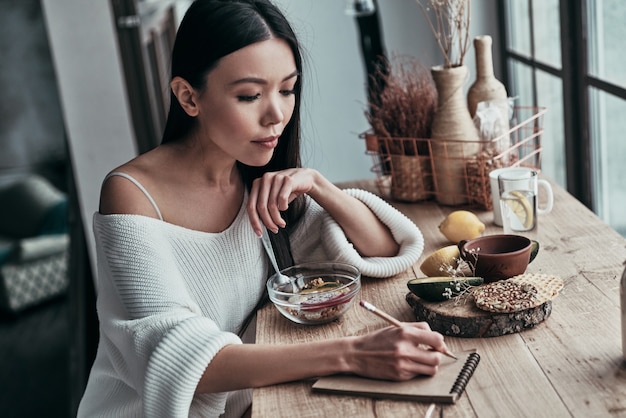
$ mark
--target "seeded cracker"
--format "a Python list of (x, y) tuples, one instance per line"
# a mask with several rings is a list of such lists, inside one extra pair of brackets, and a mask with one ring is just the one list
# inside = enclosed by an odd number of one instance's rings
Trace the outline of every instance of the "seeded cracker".
[(502, 280), (485, 285), (478, 288), (474, 292), (475, 303), (480, 309), (492, 312), (508, 313), (528, 309), (537, 306), (537, 289), (532, 285), (526, 283), (522, 284), (506, 280)]
[(557, 296), (563, 285), (563, 280), (555, 276), (535, 274), (523, 274), (510, 279), (494, 282), (477, 288), (473, 293), (477, 307), (486, 311), (501, 313), (510, 313), (533, 308), (541, 305)]
[(536, 287), (538, 292), (538, 301), (540, 305), (555, 298), (564, 285), (564, 281), (558, 276), (543, 274), (530, 274), (528, 273), (512, 277), (512, 278), (508, 280), (518, 283), (529, 283)]

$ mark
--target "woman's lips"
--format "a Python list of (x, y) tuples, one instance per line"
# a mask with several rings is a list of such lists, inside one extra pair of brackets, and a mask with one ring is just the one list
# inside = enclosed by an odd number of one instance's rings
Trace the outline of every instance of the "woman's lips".
[(278, 144), (278, 136), (274, 136), (270, 137), (264, 138), (258, 140), (252, 141), (259, 146), (269, 149), (275, 149)]

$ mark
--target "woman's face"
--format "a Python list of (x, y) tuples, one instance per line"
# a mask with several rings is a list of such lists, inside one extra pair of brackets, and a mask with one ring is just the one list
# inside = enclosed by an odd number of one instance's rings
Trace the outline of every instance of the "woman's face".
[(271, 39), (247, 46), (222, 58), (216, 67), (207, 76), (205, 89), (200, 93), (198, 120), (201, 137), (203, 141), (209, 140), (212, 145), (223, 152), (226, 156), (250, 166), (263, 166), (269, 162), (283, 130), (293, 114), (295, 103), (295, 86), (298, 78), (298, 74), (293, 54), (288, 44), (282, 39)]

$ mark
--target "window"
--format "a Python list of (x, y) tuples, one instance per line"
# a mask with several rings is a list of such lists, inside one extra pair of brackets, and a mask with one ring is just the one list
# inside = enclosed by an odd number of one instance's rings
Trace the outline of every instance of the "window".
[(548, 111), (544, 120), (544, 133), (542, 137), (542, 170), (545, 175), (564, 187), (618, 231), (626, 237), (626, 217), (621, 214), (626, 206), (626, 144), (626, 118), (622, 116), (626, 110), (626, 71), (622, 68), (626, 63), (621, 44), (626, 36), (626, 3), (621, 0), (504, 0), (500, 12), (503, 29), (502, 52), (504, 75), (510, 94), (518, 97), (518, 104), (546, 107)]

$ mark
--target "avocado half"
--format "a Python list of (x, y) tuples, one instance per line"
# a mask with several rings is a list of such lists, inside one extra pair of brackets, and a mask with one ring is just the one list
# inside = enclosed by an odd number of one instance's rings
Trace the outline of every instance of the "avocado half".
[(407, 286), (412, 293), (424, 300), (434, 302), (449, 300), (444, 294), (447, 287), (452, 291), (451, 297), (458, 296), (459, 292), (456, 291), (456, 284), (475, 286), (483, 285), (484, 279), (480, 277), (449, 277), (427, 277), (412, 279), (407, 282)]

